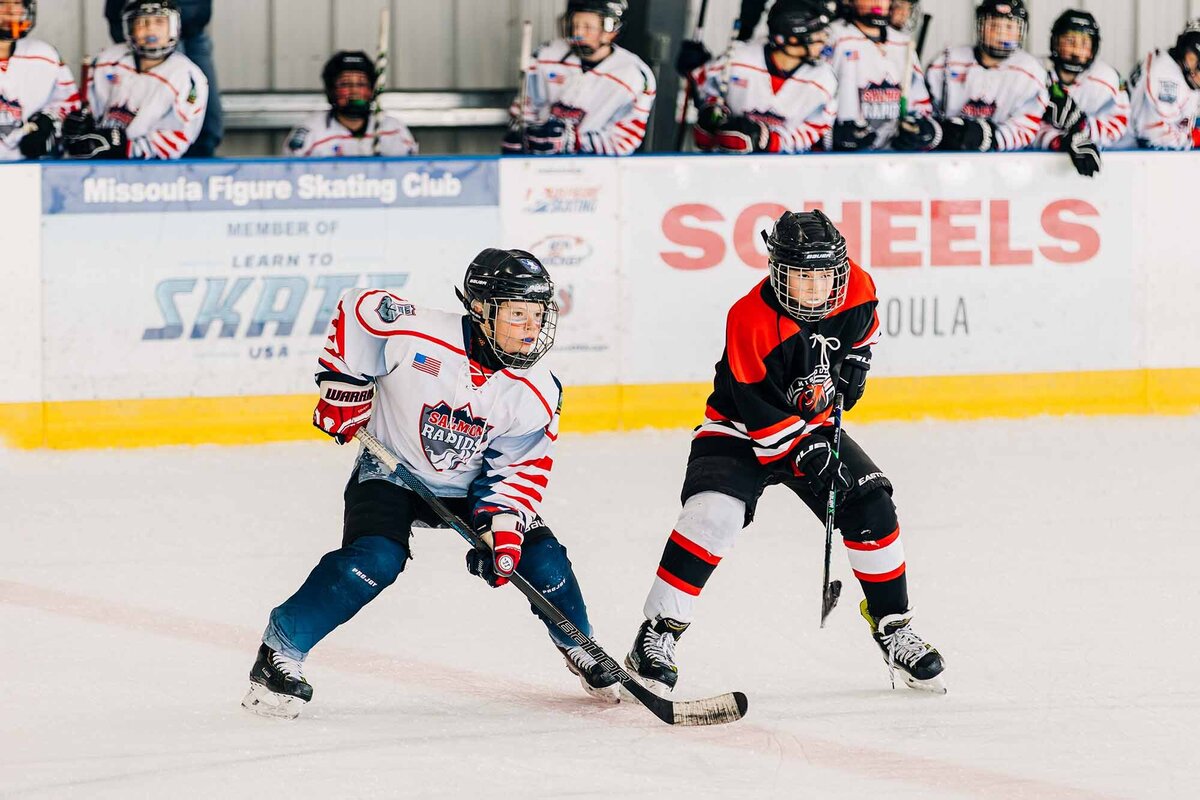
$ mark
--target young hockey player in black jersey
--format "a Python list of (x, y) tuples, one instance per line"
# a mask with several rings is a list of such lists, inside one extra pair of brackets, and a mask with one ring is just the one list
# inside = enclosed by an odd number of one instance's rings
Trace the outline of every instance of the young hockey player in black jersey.
[(870, 276), (848, 258), (845, 239), (821, 211), (782, 214), (767, 241), (770, 275), (733, 306), (728, 315), (725, 353), (718, 364), (703, 423), (694, 435), (682, 491), (683, 508), (667, 542), (644, 608), (645, 617), (625, 664), (643, 678), (673, 689), (679, 677), (674, 655), (676, 643), (692, 622), (695, 601), (721, 559), (731, 550), (739, 531), (752, 521), (759, 496), (768, 484), (783, 483), (819, 517), (823, 517), (830, 486), (837, 486), (836, 524), (865, 597), (860, 609), (890, 668), (897, 669), (910, 687), (944, 693), (942, 656), (912, 630), (904, 558), (890, 481), (851, 437), (842, 433), (839, 459), (834, 459), (829, 433), (837, 394), (847, 410), (853, 408), (864, 392), (872, 348), (879, 336), (876, 293)]

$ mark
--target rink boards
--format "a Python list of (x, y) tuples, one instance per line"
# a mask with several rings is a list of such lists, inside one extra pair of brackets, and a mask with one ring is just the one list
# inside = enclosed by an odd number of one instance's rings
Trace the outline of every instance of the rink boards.
[(82, 447), (211, 442), (257, 442), (311, 437), (312, 368), (338, 295), (350, 286), (382, 285), (420, 304), (454, 308), (453, 290), (471, 256), (485, 246), (523, 247), (540, 256), (557, 282), (562, 313), (552, 365), (567, 387), (562, 429), (584, 431), (693, 426), (700, 420), (729, 305), (766, 276), (760, 232), (784, 209), (822, 207), (846, 234), (853, 257), (870, 271), (879, 289), (882, 336), (858, 419), (964, 418), (1072, 413), (1187, 413), (1200, 408), (1200, 327), (1193, 307), (1200, 298), (1189, 190), (1200, 168), (1189, 154), (1108, 154), (1100, 178), (1083, 180), (1057, 155), (725, 157), (255, 161), (173, 164), (4, 165), (0, 205), (8, 230), (0, 312), (9, 323), (9, 346), (0, 351), (0, 437), (16, 447)]

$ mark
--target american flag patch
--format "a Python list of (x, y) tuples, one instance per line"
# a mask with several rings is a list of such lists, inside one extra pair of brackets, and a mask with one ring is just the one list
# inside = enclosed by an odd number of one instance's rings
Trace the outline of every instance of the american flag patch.
[(442, 361), (419, 353), (414, 358), (411, 367), (435, 377), (439, 376)]

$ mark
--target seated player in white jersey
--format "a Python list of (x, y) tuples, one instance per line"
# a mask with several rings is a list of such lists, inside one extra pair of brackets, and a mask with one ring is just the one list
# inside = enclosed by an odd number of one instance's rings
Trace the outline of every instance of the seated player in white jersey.
[[(467, 314), (428, 309), (383, 290), (353, 289), (341, 298), (316, 375), (320, 393), (313, 424), (343, 444), (365, 425), (447, 506), (483, 534), (492, 551), (468, 550), (467, 569), (493, 586), (503, 585), (515, 571), (543, 593), (580, 631), (592, 636), (585, 603), (566, 551), (539, 515), (553, 465), (561, 405), (562, 385), (541, 360), (554, 343), (557, 315), (554, 286), (542, 263), (526, 251), (486, 249), (472, 260), (459, 293)], [(364, 449), (360, 453), (344, 493), (345, 513), (341, 547), (325, 555), (294, 595), (271, 612), (243, 706), (267, 716), (295, 717), (313, 695), (301, 665), (313, 647), (395, 581), (408, 562), (413, 522), (444, 528), (434, 510)], [(616, 678), (558, 629), (543, 619), (557, 648), (589, 694), (609, 702), (617, 702)]]
[(502, 143), (503, 153), (542, 155), (581, 153), (622, 156), (632, 154), (641, 146), (656, 93), (656, 81), (650, 68), (636, 55), (616, 44), (628, 6), (627, 0), (569, 0), (563, 20), (563, 37), (541, 46), (534, 53), (525, 75), (525, 109), (512, 106), (513, 121)]
[(699, 113), (693, 134), (698, 149), (728, 153), (797, 153), (809, 151), (825, 137), (836, 116), (837, 81), (832, 68), (821, 56), (829, 40), (828, 31), (832, 18), (825, 0), (777, 0), (768, 13), (768, 40), (733, 43), (729, 51), (691, 74)]
[(37, 0), (0, 0), (0, 129), (0, 161), (43, 158), (57, 155), (59, 144), (59, 127), (67, 114), (79, 107), (79, 96), (74, 79), (54, 47), (28, 35), (36, 24)]
[(1200, 112), (1200, 18), (1190, 22), (1178, 37), (1174, 46), (1166, 51), (1156, 50), (1148, 54), (1130, 76), (1127, 83), (1131, 102), (1131, 124), (1120, 146), (1162, 150), (1189, 150), (1200, 147), (1200, 134), (1196, 127), (1196, 119)]
[[(758, 501), (767, 485), (783, 484), (821, 519), (834, 501), (834, 522), (843, 539), (851, 566), (865, 595), (859, 609), (890, 668), (912, 688), (945, 694), (943, 658), (912, 629), (904, 550), (889, 478), (844, 430), (838, 439), (832, 426), (841, 424), (838, 400), (848, 412), (864, 394), (873, 348), (881, 336), (873, 279), (848, 257), (846, 240), (822, 211), (782, 214), (766, 239), (770, 273), (728, 311), (725, 343), (701, 425), (696, 428), (683, 482), (681, 510), (667, 541), (643, 609), (644, 617), (626, 661), (627, 668), (652, 685), (673, 690), (679, 676), (675, 645), (693, 621), (699, 597), (713, 572), (754, 518)], [(765, 612), (772, 604), (764, 593), (757, 599)]]
[(1124, 137), (1129, 126), (1130, 102), (1119, 75), (1113, 67), (1097, 58), (1101, 41), (1100, 28), (1094, 16), (1086, 11), (1067, 10), (1058, 17), (1052, 27), (1050, 38), (1050, 98), (1037, 139), (1038, 146), (1043, 149), (1067, 153), (1080, 175), (1091, 176), (1101, 171), (1099, 150), (1115, 147)]
[[(911, 34), (892, 26), (892, 0), (849, 0), (844, 6), (844, 18), (830, 26), (831, 62), (838, 80), (837, 119), (828, 138), (828, 146), (835, 151), (879, 150), (893, 145), (896, 149), (912, 151), (933, 149), (940, 137), (940, 127), (932, 118), (932, 105), (925, 85), (924, 74), (910, 49), (913, 45)], [(905, 82), (910, 86), (903, 130), (900, 126), (901, 98)]]
[(1028, 25), (1028, 11), (1023, 0), (983, 0), (976, 8), (976, 44), (945, 49), (926, 70), (927, 87), (943, 132), (936, 149), (956, 151), (1015, 151), (1030, 147), (1034, 142), (1049, 100), (1046, 71), (1035, 58), (1023, 49)]
[(82, 87), (89, 109), (68, 115), (63, 125), (64, 147), (67, 157), (86, 159), (181, 159), (200, 133), (208, 100), (208, 82), (198, 66), (176, 49), (180, 41), (181, 19), (176, 0), (129, 0), (122, 13), (126, 42), (105, 49), (92, 62), (86, 86)]
[(342, 51), (333, 55), (322, 69), (322, 82), (331, 109), (314, 113), (290, 132), (284, 146), (283, 155), (298, 157), (400, 156), (416, 155), (419, 147), (411, 132), (400, 119), (388, 112), (373, 113), (376, 96), (376, 66), (366, 54), (360, 51)]

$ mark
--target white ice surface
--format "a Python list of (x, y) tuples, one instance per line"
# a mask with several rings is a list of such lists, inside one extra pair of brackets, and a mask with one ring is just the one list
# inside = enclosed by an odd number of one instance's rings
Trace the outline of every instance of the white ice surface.
[[(852, 578), (826, 630), (817, 630), (823, 528), (785, 489), (768, 490), (756, 521), (711, 579), (680, 650), (683, 698), (740, 689), (750, 696), (749, 716), (735, 725), (672, 730), (632, 703), (603, 708), (583, 694), (514, 589), (491, 590), (463, 570), (463, 543), (450, 531), (417, 531), (414, 560), (393, 587), (314, 650), (306, 668), (316, 696), (298, 721), (254, 717), (238, 707), (266, 616), (340, 539), (341, 491), (353, 453), (327, 443), (72, 453), (0, 451), (0, 797), (161, 798), (449, 797), (756, 798), (1192, 798), (1200, 796), (1199, 520), (1194, 509), (1200, 418), (1039, 419), (988, 423), (848, 426), (896, 483), (917, 629), (947, 657), (950, 693), (942, 698), (889, 687), (887, 672), (855, 607), (861, 593)], [(548, 501), (547, 518), (570, 550), (601, 642), (618, 657), (628, 648), (675, 512), (688, 432), (563, 437)], [(841, 545), (836, 546), (834, 575), (851, 579)]]

